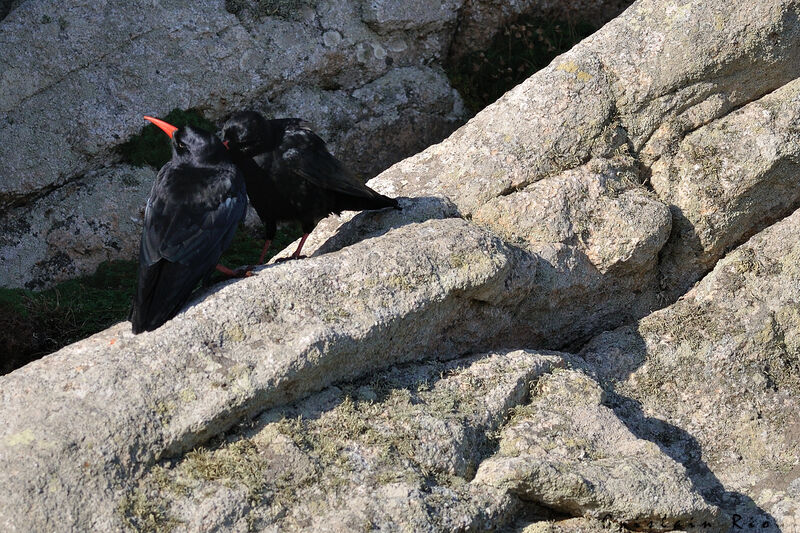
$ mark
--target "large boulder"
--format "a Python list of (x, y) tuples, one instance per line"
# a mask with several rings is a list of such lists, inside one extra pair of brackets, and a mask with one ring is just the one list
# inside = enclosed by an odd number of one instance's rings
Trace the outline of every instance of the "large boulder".
[(610, 394), (609, 403), (637, 436), (657, 443), (669, 455), (685, 465), (696, 489), (708, 500), (723, 506), (743, 529), (753, 531), (791, 530), (800, 524), (800, 442), (798, 438), (800, 403), (800, 272), (798, 260), (800, 256), (800, 210), (757, 235), (716, 264), (714, 270), (678, 302), (633, 324), (596, 337), (581, 353)]
[(513, 418), (501, 432), (498, 452), (480, 464), (474, 483), (503, 489), (525, 501), (530, 501), (564, 514), (618, 522), (633, 530), (671, 531), (684, 529), (691, 524), (708, 531), (726, 531), (731, 524), (720, 509), (710, 505), (693, 488), (683, 466), (663, 453), (655, 443), (637, 437), (605, 404), (606, 399), (601, 387), (585, 374), (571, 369), (543, 377), (536, 382), (532, 401), (516, 409)]
[[(790, 114), (794, 79), (800, 77), (800, 3), (772, 0), (741, 6), (718, 0), (643, 0), (470, 121), (447, 140), (389, 168), (370, 183), (376, 190), (401, 197), (401, 209), (329, 217), (309, 237), (307, 260), (264, 266), (252, 277), (203, 292), (179, 315), (154, 332), (133, 336), (125, 322), (0, 378), (0, 528), (10, 531), (149, 529), (296, 530), (304, 528), (457, 531), (509, 528), (528, 531), (668, 530), (723, 531), (729, 527), (775, 532), (798, 526), (797, 381), (797, 236), (800, 212), (774, 224), (761, 213), (767, 205), (781, 214), (792, 210), (797, 185), (773, 168), (792, 160), (790, 128), (764, 118), (772, 108)], [(705, 181), (703, 204), (747, 213), (719, 217), (722, 248), (757, 234), (714, 266), (720, 246), (685, 248), (703, 260), (669, 263), (689, 225), (704, 233), (707, 212), (677, 220), (682, 188)], [(683, 152), (707, 140), (719, 152), (750, 154), (722, 125), (741, 132), (750, 115), (762, 145), (776, 147), (751, 163), (739, 162), (743, 186), (726, 188), (725, 172), (697, 164), (686, 178)], [(373, 24), (389, 34), (408, 21), (402, 9), (376, 2)], [(672, 279), (691, 285), (707, 272), (714, 270), (681, 300)], [(265, 23), (249, 11), (241, 14), (248, 25)], [(769, 198), (770, 183), (780, 183), (779, 198)], [(705, 127), (703, 140), (690, 132)]]
[[(15, 52), (0, 55), (0, 227), (1, 286), (39, 288), (91, 271), (108, 258), (133, 258), (141, 225), (139, 213), (156, 169), (134, 170), (139, 187), (126, 185), (133, 171), (122, 163), (116, 148), (142, 129), (142, 114), (162, 116), (174, 108), (200, 110), (209, 118), (217, 121), (237, 108), (259, 108), (271, 116), (299, 115), (316, 125), (336, 153), (365, 178), (443, 138), (464, 121), (467, 113), (440, 66), (455, 28), (458, 3), (442, 5), (435, 25), (420, 19), (428, 3), (408, 7), (404, 28), (376, 31), (374, 17), (361, 11), (361, 2), (289, 2), (277, 11), (265, 3), (230, 2), (158, 3), (96, 3), (77, 0), (66, 5), (48, 0), (27, 0), (0, 22), (0, 48)], [(400, 15), (380, 12), (379, 20)]]
[[(390, 165), (446, 137), (467, 118), (467, 111), (441, 68), (452, 51), (464, 48), (455, 41), (488, 42), (475, 34), (477, 28), (497, 28), (516, 14), (536, 11), (537, 5), (524, 2), (498, 18), (495, 10), (476, 10), (459, 0), (441, 0), (436, 2), (280, 1), (221, 0), (191, 3), (94, 3), (78, 0), (65, 4), (48, 0), (0, 3), (0, 48), (15, 52), (0, 55), (0, 249), (0, 286), (40, 289), (72, 277), (93, 272), (103, 260), (133, 257), (141, 226), (140, 212), (156, 169), (134, 189), (124, 183), (132, 176), (127, 161), (120, 161), (119, 147), (142, 129), (142, 114), (163, 116), (173, 109), (197, 109), (216, 122), (240, 107), (256, 108), (271, 116), (300, 116), (311, 122), (334, 150), (360, 177), (369, 178)], [(557, 0), (552, 7), (577, 8), (582, 4), (573, 0)], [(468, 10), (470, 25), (458, 23)], [(603, 11), (604, 21), (613, 14)]]
[(797, 177), (800, 172), (800, 80), (794, 80), (777, 90), (740, 108), (721, 119), (694, 130), (668, 150), (652, 166), (651, 184), (658, 195), (670, 204), (673, 214), (674, 225), (661, 268), (667, 286), (677, 293), (684, 292), (699, 275), (707, 271), (730, 249), (764, 227), (786, 216), (800, 206), (800, 190), (797, 186)]

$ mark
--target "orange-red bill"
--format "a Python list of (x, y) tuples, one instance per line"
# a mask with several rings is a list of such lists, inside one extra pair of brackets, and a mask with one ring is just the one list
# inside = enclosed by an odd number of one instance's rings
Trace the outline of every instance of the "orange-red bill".
[(149, 121), (158, 127), (163, 131), (171, 138), (176, 130), (180, 129), (162, 120), (148, 116), (144, 116), (143, 118)]
[(226, 149), (230, 149), (229, 146), (229, 141), (225, 140), (227, 141), (223, 141), (223, 143), (222, 143), (225, 147)]

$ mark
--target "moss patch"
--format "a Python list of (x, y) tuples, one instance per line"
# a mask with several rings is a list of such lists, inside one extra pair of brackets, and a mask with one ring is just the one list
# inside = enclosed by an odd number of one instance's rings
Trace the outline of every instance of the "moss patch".
[[(118, 152), (122, 157), (123, 161), (139, 167), (147, 165), (159, 168), (171, 159), (171, 150), (169, 138), (159, 129), (154, 125), (149, 123), (142, 128), (142, 132), (118, 147)], [(164, 117), (158, 117), (177, 127), (192, 125), (213, 132), (217, 129), (215, 124), (203, 116), (202, 112), (196, 109), (183, 110), (174, 109)]]
[(521, 17), (514, 22), (503, 27), (486, 50), (471, 53), (447, 65), (447, 72), (452, 84), (459, 92), (472, 113), (476, 113), (500, 97), (506, 92), (549, 64), (555, 57), (567, 51), (580, 41), (595, 32), (600, 27), (587, 22), (554, 21), (535, 17)]
[(135, 288), (136, 264), (132, 261), (115, 261), (102, 263), (93, 275), (64, 282), (51, 289), (39, 292), (21, 289), (0, 289), (0, 349), (5, 355), (0, 361), (0, 373), (6, 373), (44, 355), (106, 328), (126, 317)]
[(122, 499), (117, 508), (118, 513), (129, 530), (152, 533), (170, 533), (180, 522), (169, 516), (159, 500), (150, 497), (142, 491), (137, 489)]
[[(330, 495), (329, 502), (345, 502), (354, 484), (368, 485), (379, 491), (391, 483), (418, 488), (427, 499), (467, 497), (468, 483), (481, 457), (489, 455), (496, 447), (497, 420), (493, 422), (481, 416), (486, 396), (503, 378), (502, 373), (483, 373), (479, 364), (469, 365), (431, 361), (420, 365), (402, 365), (376, 376), (328, 388), (314, 399), (266, 412), (259, 420), (246, 423), (177, 459), (153, 468), (141, 487), (173, 512), (199, 504), (224, 486), (248, 499), (247, 521), (255, 528), (279, 523), (298, 509), (314, 513), (326, 506), (315, 498), (320, 494)], [(431, 442), (453, 440), (442, 447), (456, 446), (475, 451), (462, 453), (469, 465), (456, 465), (431, 448)], [(162, 512), (161, 521), (168, 520), (169, 513)]]
[(228, 12), (239, 16), (246, 14), (257, 19), (265, 17), (275, 17), (293, 19), (299, 18), (300, 13), (305, 6), (312, 7), (316, 5), (316, 0), (225, 0), (225, 7)]
[(267, 482), (263, 473), (267, 468), (267, 463), (265, 457), (261, 455), (256, 445), (250, 441), (242, 439), (215, 450), (200, 448), (194, 450), (185, 456), (183, 466), (190, 477), (209, 481), (222, 480), (228, 482), (234, 481), (242, 484), (247, 488), (249, 498), (254, 502), (258, 501)]
[[(39, 292), (23, 289), (0, 289), (0, 355), (0, 375), (9, 372), (58, 349), (103, 330), (127, 318), (135, 291), (138, 261), (119, 261), (103, 262), (94, 274), (61, 283), (50, 289)], [(251, 235), (246, 229), (239, 228), (231, 245), (219, 262), (232, 269), (254, 263), (258, 260), (264, 241)], [(280, 228), (267, 255), (267, 260), (302, 235), (299, 225), (287, 225)], [(221, 273), (215, 273), (211, 281), (215, 283), (226, 279)]]

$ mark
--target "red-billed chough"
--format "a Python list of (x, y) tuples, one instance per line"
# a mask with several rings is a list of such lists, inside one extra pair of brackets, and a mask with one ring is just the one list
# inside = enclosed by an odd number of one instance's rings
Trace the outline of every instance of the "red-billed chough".
[(249, 199), (265, 226), (266, 242), (259, 259), (261, 264), (273, 238), (279, 221), (300, 221), (303, 237), (291, 258), (298, 258), (306, 238), (320, 220), (332, 213), (338, 214), (345, 210), (359, 211), (387, 208), (399, 208), (397, 200), (380, 194), (358, 181), (346, 167), (328, 151), (323, 140), (311, 130), (303, 120), (294, 118), (268, 120), (255, 111), (244, 111), (233, 114), (222, 127), (223, 140), (231, 152), (231, 157), (244, 174)]
[[(177, 314), (199, 282), (211, 275), (224, 250), (230, 245), (238, 225), (245, 215), (247, 202), (244, 175), (232, 162), (226, 149), (220, 140), (209, 132), (190, 126), (178, 128), (158, 119), (145, 117), (172, 138), (172, 159), (160, 169), (146, 205), (139, 259), (138, 282), (130, 317), (133, 332), (152, 331)], [(228, 270), (228, 274), (240, 274)]]

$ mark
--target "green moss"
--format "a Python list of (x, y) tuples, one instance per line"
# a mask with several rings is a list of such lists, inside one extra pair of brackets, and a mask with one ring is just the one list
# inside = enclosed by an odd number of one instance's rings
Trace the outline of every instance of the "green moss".
[(166, 501), (174, 508), (184, 508), (185, 504), (195, 506), (224, 486), (246, 491), (251, 505), (246, 519), (252, 530), (260, 530), (269, 525), (278, 526), (283, 521), (324, 512), (331, 501), (343, 501), (351, 496), (353, 484), (377, 488), (384, 484), (400, 483), (419, 488), (434, 502), (440, 493), (452, 500), (452, 491), (467, 493), (475, 468), (471, 467), (461, 476), (430, 456), (428, 435), (448, 437), (443, 421), (466, 429), (465, 439), (483, 439), (482, 432), (487, 430), (486, 443), (476, 442), (481, 458), (492, 454), (497, 448), (496, 426), (471, 428), (484, 425), (474, 417), (483, 410), (485, 394), (497, 384), (498, 376), (488, 377), (459, 365), (430, 361), (422, 369), (416, 362), (411, 373), (400, 367), (371, 378), (359, 380), (328, 389), (322, 402), (303, 402), (270, 411), (253, 423), (244, 424), (173, 462), (168, 460), (155, 467), (143, 478), (143, 491), (158, 501)]
[(265, 17), (274, 17), (294, 19), (299, 18), (300, 13), (305, 6), (312, 7), (316, 5), (316, 0), (226, 0), (225, 7), (228, 12), (236, 15), (240, 15), (246, 13), (258, 19)]
[[(702, 145), (690, 144), (687, 150), (692, 163), (700, 168), (704, 176), (718, 180), (723, 166), (722, 156), (716, 146), (712, 145)], [(704, 188), (705, 195), (709, 197), (718, 197), (721, 193), (716, 183), (708, 184)]]
[(21, 289), (0, 289), (0, 350), (8, 354), (8, 358), (0, 361), (0, 372), (5, 373), (64, 346), (102, 330), (126, 318), (135, 289), (136, 263), (132, 261), (114, 261), (102, 263), (93, 275), (67, 281), (45, 291), (37, 292)]
[(169, 533), (182, 522), (169, 516), (159, 498), (151, 498), (142, 491), (138, 489), (122, 498), (117, 508), (118, 513), (129, 530), (145, 533)]
[(182, 464), (183, 470), (191, 477), (208, 481), (222, 480), (228, 482), (236, 482), (245, 486), (248, 490), (249, 499), (253, 502), (259, 501), (267, 481), (264, 475), (268, 465), (266, 459), (262, 457), (257, 446), (249, 440), (242, 439), (213, 450), (206, 448), (198, 448), (187, 454)]
[(166, 402), (160, 401), (153, 406), (153, 409), (158, 417), (160, 421), (163, 426), (167, 426), (170, 422), (172, 417), (172, 413), (175, 411), (176, 407), (175, 403), (168, 401)]
[(548, 65), (556, 56), (567, 51), (578, 42), (598, 29), (595, 25), (585, 22), (574, 23), (561, 21), (555, 21), (533, 17), (522, 17), (502, 28), (486, 50), (468, 54), (447, 66), (447, 72), (451, 82), (461, 95), (470, 111), (476, 113), (539, 70)]
[[(124, 162), (137, 166), (149, 165), (160, 169), (171, 157), (170, 139), (159, 129), (155, 125), (147, 123), (142, 129), (141, 133), (119, 146), (118, 150)], [(174, 109), (164, 117), (158, 117), (177, 127), (188, 125), (199, 127), (212, 132), (216, 131), (216, 125), (204, 117), (201, 111), (194, 109), (184, 110)]]

